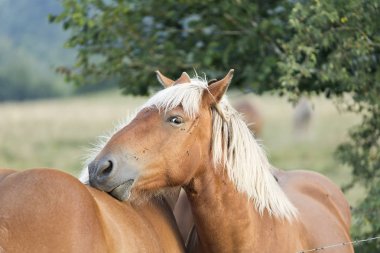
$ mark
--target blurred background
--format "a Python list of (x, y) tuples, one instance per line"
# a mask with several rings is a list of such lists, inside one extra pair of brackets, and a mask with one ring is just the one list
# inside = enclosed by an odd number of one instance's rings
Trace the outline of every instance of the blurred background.
[[(164, 1), (68, 0), (0, 0), (0, 166), (20, 170), (37, 167), (52, 167), (78, 175), (83, 166), (83, 158), (98, 136), (112, 129), (114, 125), (144, 103), (148, 96), (160, 88), (153, 71), (157, 69), (174, 80), (184, 71), (212, 79), (221, 77), (231, 68), (235, 68), (235, 76), (228, 95), (235, 106), (246, 116), (264, 147), (273, 165), (281, 169), (304, 169), (317, 171), (327, 176), (344, 189), (354, 212), (353, 237), (373, 236), (380, 233), (380, 153), (380, 73), (379, 69), (380, 49), (380, 3), (376, 1), (336, 1), (332, 2), (279, 0), (275, 1), (202, 1), (198, 0)], [(357, 252), (379, 252), (380, 243), (374, 242), (357, 249)]]

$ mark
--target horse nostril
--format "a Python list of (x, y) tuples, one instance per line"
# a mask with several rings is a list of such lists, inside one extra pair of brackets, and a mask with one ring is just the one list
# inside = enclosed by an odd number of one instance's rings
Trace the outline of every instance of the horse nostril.
[(88, 165), (89, 175), (89, 181), (90, 185), (96, 188), (103, 190), (107, 189), (109, 188), (105, 188), (109, 182), (109, 181), (113, 179), (117, 165), (116, 167), (117, 162), (110, 157), (103, 157), (102, 159), (96, 160), (95, 160)]
[(111, 160), (107, 160), (103, 162), (103, 163), (99, 165), (99, 170), (98, 175), (102, 177), (106, 177), (112, 172), (113, 166), (113, 162)]

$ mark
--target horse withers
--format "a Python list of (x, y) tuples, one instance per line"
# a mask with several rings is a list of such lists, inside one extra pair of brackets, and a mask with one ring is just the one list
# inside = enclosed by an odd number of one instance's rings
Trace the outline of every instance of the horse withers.
[[(207, 81), (197, 77), (192, 79), (184, 72), (177, 82), (158, 74), (158, 79), (166, 88), (149, 99), (133, 120), (115, 133), (89, 166), (90, 184), (111, 194), (121, 200), (143, 200), (171, 187), (183, 186), (190, 204), (195, 226), (188, 243), (189, 252), (296, 252), (342, 242), (350, 241), (350, 208), (340, 189), (329, 180), (320, 174), (304, 171), (283, 172), (271, 166), (264, 152), (251, 133), (237, 111), (232, 107), (224, 96), (234, 72), (230, 71), (225, 78), (208, 86)], [(330, 252), (353, 252), (352, 246), (348, 245), (343, 247), (330, 250)]]
[(0, 170), (0, 253), (37, 253), (65, 252), (69, 253), (96, 252), (102, 253), (107, 252), (151, 252), (164, 253), (169, 252), (176, 253), (185, 251), (184, 246), (174, 219), (171, 208), (164, 197), (151, 199), (149, 203), (138, 205), (118, 201), (105, 193), (83, 184), (78, 180), (70, 175), (56, 170), (46, 169), (34, 169), (21, 172), (9, 170)]

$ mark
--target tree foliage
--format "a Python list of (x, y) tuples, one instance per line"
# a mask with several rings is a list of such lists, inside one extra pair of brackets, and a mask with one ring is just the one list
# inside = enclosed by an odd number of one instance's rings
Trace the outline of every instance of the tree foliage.
[[(297, 3), (292, 10), (289, 20), (293, 35), (289, 41), (283, 43), (284, 54), (280, 63), (281, 75), (279, 79), (281, 86), (293, 96), (305, 92), (323, 93), (329, 96), (341, 97), (341, 106), (350, 111), (361, 113), (363, 116), (361, 124), (350, 130), (350, 141), (343, 144), (337, 149), (337, 155), (340, 160), (353, 168), (353, 181), (350, 185), (361, 183), (367, 188), (368, 194), (359, 207), (355, 210), (354, 235), (358, 237), (366, 237), (380, 234), (380, 201), (379, 197), (380, 189), (380, 67), (380, 1), (358, 1), (350, 0), (340, 1), (312, 1), (308, 5)], [(376, 252), (380, 250), (380, 241), (362, 247), (360, 252)]]
[[(267, 1), (261, 0), (255, 1), (241, 0), (227, 1), (205, 0), (170, 0), (166, 1), (140, 0), (61, 0), (65, 10), (57, 16), (51, 16), (51, 21), (62, 23), (64, 28), (72, 31), (66, 46), (77, 49), (77, 62), (72, 68), (63, 70), (69, 79), (80, 83), (90, 78), (118, 78), (124, 93), (147, 94), (151, 86), (155, 84), (153, 71), (159, 69), (173, 77), (182, 71), (194, 68), (214, 77), (220, 75), (230, 68), (237, 69), (235, 84), (241, 87), (249, 87), (258, 92), (274, 90), (287, 94), (292, 100), (304, 93), (325, 94), (328, 98), (340, 98), (340, 106), (363, 115), (362, 123), (350, 131), (351, 140), (341, 145), (337, 151), (338, 158), (353, 167), (354, 183), (362, 183), (369, 193), (355, 213), (359, 226), (354, 230), (357, 236), (380, 234), (380, 201), (378, 197), (380, 185), (380, 73), (379, 69), (380, 51), (380, 3), (376, 0), (345, 0), (327, 1), (311, 0), (297, 1), (275, 0)], [(361, 252), (379, 251), (380, 243), (362, 247)]]
[(137, 94), (146, 94), (151, 86), (157, 83), (154, 79), (154, 70), (159, 69), (168, 75), (174, 76), (182, 71), (194, 69), (201, 70), (210, 76), (219, 76), (230, 68), (236, 68), (239, 73), (234, 82), (241, 86), (249, 86), (261, 91), (276, 87), (278, 72), (277, 64), (280, 51), (278, 40), (289, 35), (285, 25), (291, 4), (284, 1), (262, 1), (237, 0), (233, 1), (199, 0), (162, 1), (146, 0), (142, 1), (62, 0), (64, 10), (60, 15), (51, 17), (52, 21), (61, 22), (65, 28), (71, 30), (72, 36), (65, 44), (78, 50), (76, 65), (65, 73), (73, 80), (80, 83), (90, 78), (98, 78), (118, 77), (122, 88), (125, 92)]

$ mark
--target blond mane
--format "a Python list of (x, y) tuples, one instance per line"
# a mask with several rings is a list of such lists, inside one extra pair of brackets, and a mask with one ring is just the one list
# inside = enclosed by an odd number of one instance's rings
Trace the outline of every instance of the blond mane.
[[(253, 201), (258, 212), (262, 214), (266, 210), (272, 215), (290, 220), (297, 216), (297, 211), (296, 209), (279, 186), (271, 172), (271, 166), (263, 149), (258, 143), (238, 112), (232, 107), (225, 96), (217, 107), (212, 109), (213, 122), (212, 141), (212, 147), (213, 161), (216, 168), (219, 164), (225, 168), (230, 179), (235, 185), (237, 190), (247, 194), (249, 198)], [(194, 118), (199, 112), (199, 106), (204, 92), (208, 92), (208, 85), (206, 80), (197, 77), (191, 79), (191, 83), (179, 84), (160, 91), (147, 102), (144, 107), (154, 106), (163, 111), (169, 111), (181, 105), (184, 111), (189, 117)]]

